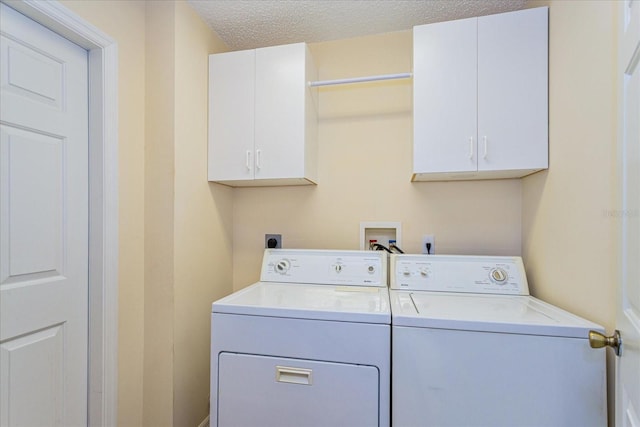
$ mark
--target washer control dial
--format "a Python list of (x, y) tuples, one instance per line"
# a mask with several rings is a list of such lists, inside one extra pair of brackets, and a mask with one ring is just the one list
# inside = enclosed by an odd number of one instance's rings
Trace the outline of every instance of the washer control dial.
[(376, 268), (375, 265), (371, 264), (367, 267), (367, 270), (368, 274), (374, 274), (376, 272)]
[(497, 284), (501, 285), (505, 284), (508, 280), (509, 277), (507, 272), (502, 268), (498, 267), (495, 268), (490, 271), (490, 277), (493, 282)]

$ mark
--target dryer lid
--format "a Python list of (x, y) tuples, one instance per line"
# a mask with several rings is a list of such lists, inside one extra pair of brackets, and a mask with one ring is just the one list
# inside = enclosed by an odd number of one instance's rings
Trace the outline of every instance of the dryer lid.
[(259, 282), (251, 286), (239, 291), (213, 303), (212, 308), (213, 313), (221, 313), (247, 315), (350, 322), (390, 324), (391, 320), (391, 314), (388, 291), (387, 287), (317, 285), (292, 283)]
[(400, 291), (391, 290), (392, 325), (444, 329), (467, 330), (506, 333), (582, 338), (587, 339), (589, 329), (604, 330), (601, 326), (581, 318), (559, 308), (529, 296), (487, 295)]

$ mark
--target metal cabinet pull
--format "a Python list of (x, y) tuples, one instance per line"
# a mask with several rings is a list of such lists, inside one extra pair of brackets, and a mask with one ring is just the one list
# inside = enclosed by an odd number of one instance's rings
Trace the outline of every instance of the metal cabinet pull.
[(488, 154), (488, 147), (487, 136), (484, 136), (483, 138), (484, 146), (484, 150), (483, 159), (486, 159)]
[(257, 150), (256, 151), (256, 167), (257, 169), (261, 169), (261, 150), (259, 149)]

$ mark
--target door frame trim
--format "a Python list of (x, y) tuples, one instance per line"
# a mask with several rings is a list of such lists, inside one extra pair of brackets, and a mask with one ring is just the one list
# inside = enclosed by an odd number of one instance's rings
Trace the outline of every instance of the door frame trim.
[(0, 0), (35, 21), (88, 50), (89, 88), (89, 317), (88, 426), (117, 426), (118, 332), (118, 107), (118, 46), (116, 41), (55, 0)]

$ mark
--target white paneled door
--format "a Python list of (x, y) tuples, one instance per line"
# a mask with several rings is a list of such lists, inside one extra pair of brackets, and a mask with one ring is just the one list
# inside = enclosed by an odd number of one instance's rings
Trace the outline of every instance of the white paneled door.
[(87, 426), (88, 258), (88, 80), (87, 51), (52, 32), (0, 3), (1, 35), (0, 80), (0, 309), (0, 426)]
[(621, 233), (622, 243), (621, 282), (619, 288), (619, 296), (617, 325), (622, 337), (622, 345), (620, 357), (616, 361), (616, 427), (640, 427), (640, 2), (631, 0), (619, 1), (621, 32), (619, 42), (619, 79), (622, 89), (619, 103), (621, 118), (621, 130), (620, 134), (623, 177), (621, 184), (622, 206), (619, 216), (622, 220)]

